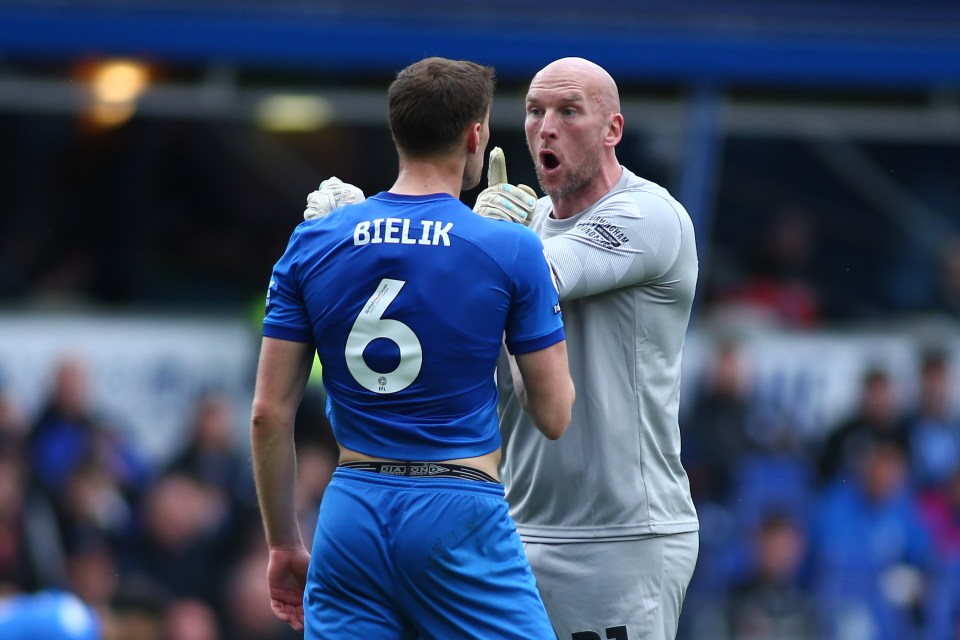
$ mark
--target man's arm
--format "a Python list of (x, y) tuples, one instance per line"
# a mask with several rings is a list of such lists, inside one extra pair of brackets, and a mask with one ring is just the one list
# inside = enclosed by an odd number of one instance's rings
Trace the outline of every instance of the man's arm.
[(663, 276), (675, 262), (683, 241), (692, 242), (692, 238), (684, 239), (680, 215), (674, 204), (657, 195), (621, 193), (606, 200), (569, 230), (544, 240), (544, 252), (553, 273), (561, 302), (606, 292), (623, 287), (648, 283)]
[(270, 552), (268, 575), (272, 608), (275, 614), (296, 630), (303, 630), (303, 613), (302, 602), (309, 556), (303, 542), (296, 515), (295, 499), (296, 462), (294, 440), (294, 422), (312, 364), (313, 348), (309, 344), (265, 337), (262, 344), (251, 417), (251, 443), (253, 470), (265, 533)]
[(537, 427), (546, 437), (553, 440), (558, 438), (563, 434), (570, 422), (572, 415), (572, 408), (575, 398), (575, 389), (569, 373), (566, 341), (561, 341), (544, 349), (509, 357), (514, 387), (521, 405)]

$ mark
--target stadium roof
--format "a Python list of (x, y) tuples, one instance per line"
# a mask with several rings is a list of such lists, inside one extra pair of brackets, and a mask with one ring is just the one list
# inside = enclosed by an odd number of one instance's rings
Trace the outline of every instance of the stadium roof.
[(396, 2), (384, 0), (315, 1), (295, 0), (0, 0), (0, 53), (7, 58), (61, 59), (100, 55), (136, 56), (185, 64), (224, 63), (337, 74), (388, 75), (412, 61), (430, 55), (465, 58), (495, 65), (501, 78), (526, 79), (549, 59), (579, 54), (601, 63), (620, 81), (736, 84), (768, 86), (800, 85), (889, 88), (960, 85), (960, 3), (943, 0), (915, 0), (909, 3), (878, 0), (738, 0), (675, 0), (667, 4), (650, 0), (606, 0), (600, 4), (582, 0), (553, 0), (547, 9), (532, 0), (490, 0), (473, 3), (427, 0)]

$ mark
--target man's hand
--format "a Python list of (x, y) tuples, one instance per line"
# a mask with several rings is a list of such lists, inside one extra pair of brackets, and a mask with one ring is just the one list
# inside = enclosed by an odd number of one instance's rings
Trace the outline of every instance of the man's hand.
[(272, 548), (269, 553), (268, 578), (271, 607), (275, 616), (289, 625), (296, 631), (303, 631), (304, 624), (303, 600), (310, 557), (309, 553), (303, 546), (291, 549)]
[(363, 192), (357, 187), (349, 183), (345, 183), (334, 176), (320, 183), (319, 189), (307, 195), (307, 205), (303, 215), (305, 220), (309, 220), (327, 215), (341, 206), (362, 202), (365, 198)]
[(536, 207), (537, 197), (535, 191), (527, 185), (511, 185), (507, 182), (507, 178), (504, 155), (501, 148), (495, 146), (490, 152), (488, 170), (488, 187), (480, 193), (473, 209), (475, 213), (489, 218), (506, 220), (529, 225)]

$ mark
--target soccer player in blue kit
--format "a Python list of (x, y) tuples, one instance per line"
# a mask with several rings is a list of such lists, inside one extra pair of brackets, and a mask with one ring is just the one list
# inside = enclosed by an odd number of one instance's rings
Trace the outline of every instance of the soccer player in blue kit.
[[(251, 439), (254, 472), (269, 551), (268, 579), (274, 613), (309, 638), (448, 639), (555, 638), (498, 481), (501, 444), (494, 373), (501, 344), (506, 343), (518, 374), (515, 390), (534, 424), (549, 439), (559, 438), (570, 419), (574, 397), (556, 291), (538, 237), (526, 227), (480, 217), (458, 200), (461, 190), (479, 185), (489, 133), (489, 113), (494, 87), (493, 69), (469, 62), (430, 57), (401, 70), (388, 91), (390, 129), (399, 155), (399, 175), (390, 190), (298, 226), (271, 276), (252, 414)], [(341, 451), (340, 462), (325, 493), (311, 553), (302, 541), (294, 510), (295, 450), (294, 419), (316, 349), (322, 365), (328, 416)]]

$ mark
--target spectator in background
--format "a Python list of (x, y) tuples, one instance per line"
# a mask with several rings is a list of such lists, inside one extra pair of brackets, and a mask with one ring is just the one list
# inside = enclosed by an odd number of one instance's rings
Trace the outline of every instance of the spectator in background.
[(806, 533), (793, 517), (784, 514), (774, 513), (765, 517), (752, 536), (749, 573), (732, 588), (725, 609), (724, 619), (728, 638), (739, 640), (819, 640), (817, 610), (813, 598), (801, 585), (800, 576), (806, 553)]
[(915, 488), (922, 490), (946, 483), (960, 468), (960, 422), (951, 405), (951, 378), (948, 357), (945, 352), (936, 349), (922, 353), (919, 371), (919, 397), (916, 409), (905, 421), (911, 452), (911, 471)]
[(6, 456), (10, 455), (18, 459), (24, 456), (29, 426), (22, 408), (15, 399), (7, 390), (0, 386), (0, 455)]
[(931, 535), (935, 559), (930, 577), (924, 621), (925, 625), (923, 640), (960, 639), (960, 469), (942, 484), (922, 491), (919, 499), (920, 513)]
[(29, 591), (44, 587), (64, 587), (67, 580), (62, 544), (58, 534), (57, 520), (50, 499), (36, 484), (32, 474), (26, 446), (27, 422), (16, 400), (4, 391), (0, 389), (0, 590), (6, 585)]
[[(873, 438), (857, 449), (850, 482), (836, 483), (826, 489), (814, 513), (811, 529), (811, 580), (827, 630), (824, 640), (840, 640), (851, 637), (862, 637), (874, 640), (901, 640), (914, 637), (917, 630), (917, 620), (923, 609), (923, 576), (931, 567), (932, 553), (931, 542), (914, 497), (909, 490), (907, 453), (899, 443)], [(855, 635), (854, 628), (866, 635)]]
[[(229, 398), (225, 394), (209, 392), (203, 395), (196, 403), (192, 420), (188, 427), (184, 445), (167, 466), (167, 471), (187, 473), (207, 486), (221, 490), (229, 500), (247, 499), (255, 502), (256, 498), (250, 481), (248, 464), (245, 456), (239, 449), (237, 436), (240, 432), (236, 427), (234, 412)], [(235, 492), (241, 491), (245, 481), (250, 495), (234, 496)]]
[(747, 357), (741, 344), (723, 339), (717, 346), (714, 359), (704, 391), (694, 399), (689, 424), (685, 429), (683, 450), (708, 460), (713, 471), (710, 478), (710, 499), (720, 501), (734, 520), (733, 535), (738, 538), (750, 534), (770, 511), (788, 510), (801, 519), (805, 515), (809, 501), (813, 472), (806, 441), (788, 411), (751, 393)]
[(29, 591), (44, 587), (64, 588), (67, 578), (63, 547), (60, 539), (54, 510), (46, 494), (34, 485), (28, 471), (28, 465), (20, 448), (0, 449), (0, 589), (5, 584)]
[(170, 602), (170, 595), (155, 583), (142, 577), (136, 577), (124, 581), (111, 601), (109, 612), (104, 618), (104, 631), (103, 640), (164, 640), (163, 635), (165, 620)]
[(960, 640), (960, 563), (952, 561), (934, 570), (929, 583), (927, 598), (928, 602), (924, 616), (924, 626), (921, 636), (922, 640)]
[(919, 497), (920, 512), (931, 534), (935, 553), (940, 560), (953, 562), (956, 566), (960, 561), (960, 468), (941, 484), (923, 491)]
[(125, 575), (146, 577), (163, 589), (180, 597), (192, 597), (214, 603), (227, 569), (223, 560), (224, 548), (218, 536), (224, 524), (228, 507), (219, 493), (211, 491), (188, 474), (171, 473), (163, 476), (146, 491), (143, 501), (142, 520), (138, 534), (126, 549), (121, 568)]
[(242, 542), (245, 527), (258, 526), (259, 516), (256, 505), (256, 495), (246, 453), (240, 450), (236, 417), (230, 399), (222, 393), (208, 392), (200, 397), (195, 405), (192, 419), (188, 427), (183, 447), (165, 467), (165, 473), (187, 475), (213, 495), (211, 499), (224, 508), (223, 521), (217, 535), (223, 538), (224, 545), (238, 547)]
[(108, 616), (113, 600), (117, 596), (121, 581), (114, 547), (99, 537), (92, 537), (74, 545), (69, 551), (66, 559), (69, 589), (104, 617)]
[(810, 272), (816, 240), (814, 222), (809, 212), (797, 205), (789, 203), (774, 211), (747, 251), (742, 279), (722, 291), (718, 291), (712, 305), (712, 313), (749, 319), (763, 326), (805, 330), (819, 326), (821, 319), (821, 295)]
[[(712, 608), (711, 600), (721, 599), (732, 583), (749, 579), (745, 573), (754, 553), (748, 543), (761, 524), (773, 514), (788, 512), (799, 521), (806, 517), (811, 496), (812, 464), (795, 427), (781, 411), (761, 412), (750, 393), (747, 359), (742, 346), (731, 339), (721, 339), (717, 344), (705, 381), (685, 417), (683, 453), (690, 458), (691, 486), (702, 525), (711, 532), (701, 546), (698, 570), (691, 584), (692, 597), (707, 601), (705, 607)], [(706, 628), (716, 629), (726, 624), (718, 620)], [(695, 624), (702, 624), (703, 618), (697, 614)]]
[[(37, 549), (32, 546), (29, 534), (29, 519), (26, 515), (27, 490), (23, 465), (16, 457), (6, 454), (0, 460), (0, 591), (6, 584), (8, 589), (19, 587), (29, 591), (41, 587), (41, 564), (44, 558), (38, 557)], [(58, 570), (55, 576), (47, 574), (47, 579), (63, 577)]]
[(134, 499), (128, 497), (119, 481), (111, 472), (111, 468), (101, 464), (97, 457), (92, 456), (77, 462), (67, 475), (61, 488), (53, 500), (58, 519), (61, 539), (67, 550), (100, 539), (103, 543), (116, 546), (125, 543), (134, 530)]
[(295, 640), (304, 636), (294, 631), (275, 616), (271, 610), (269, 585), (263, 578), (267, 573), (268, 555), (263, 543), (259, 542), (233, 566), (227, 579), (223, 583), (223, 599), (225, 610), (226, 637), (230, 640)]
[(698, 502), (706, 500), (723, 503), (729, 498), (731, 475), (741, 459), (757, 449), (749, 433), (751, 413), (745, 357), (739, 344), (732, 340), (721, 340), (715, 347), (706, 378), (698, 389), (691, 406), (685, 415), (683, 427), (684, 439), (683, 458), (691, 480), (691, 491)]
[(54, 494), (60, 493), (74, 467), (95, 450), (96, 440), (102, 427), (95, 419), (89, 403), (88, 374), (84, 363), (78, 357), (67, 357), (57, 364), (48, 398), (30, 433), (29, 445), (33, 470), (43, 487)]
[(164, 625), (163, 640), (220, 640), (221, 636), (216, 614), (208, 604), (202, 601), (191, 599), (184, 599), (171, 603), (166, 613)]
[(928, 590), (924, 640), (960, 639), (960, 471), (956, 471), (948, 480), (941, 485), (924, 491), (920, 497), (920, 512), (931, 534), (936, 561), (932, 573)]
[(890, 376), (884, 369), (874, 367), (867, 370), (863, 377), (858, 407), (853, 415), (832, 428), (818, 449), (816, 460), (818, 474), (821, 484), (832, 483), (840, 477), (845, 478), (851, 471), (852, 461), (856, 460), (860, 452), (872, 442), (878, 439), (894, 443), (904, 452), (908, 451), (909, 445), (905, 423)]
[(49, 396), (29, 435), (28, 446), (33, 471), (43, 487), (54, 496), (61, 493), (71, 473), (82, 463), (91, 461), (109, 471), (127, 494), (135, 492), (148, 480), (149, 466), (117, 433), (96, 417), (91, 404), (89, 373), (85, 363), (79, 356), (66, 356), (57, 364)]
[[(691, 580), (685, 601), (690, 603), (693, 612), (686, 615), (692, 622), (683, 623), (697, 625), (704, 619), (700, 611), (713, 611), (715, 602), (729, 585), (728, 557), (736, 541), (736, 526), (729, 506), (731, 466), (752, 446), (747, 433), (750, 405), (747, 395), (747, 376), (744, 356), (738, 343), (729, 339), (720, 339), (713, 347), (709, 363), (688, 407), (680, 415), (681, 431), (683, 435), (682, 460), (690, 481), (690, 487), (701, 528), (712, 533), (701, 539), (696, 571)], [(714, 631), (719, 623), (712, 623), (707, 626)], [(678, 635), (683, 636), (687, 629), (681, 628)], [(695, 631), (692, 637), (700, 637), (701, 633)]]

